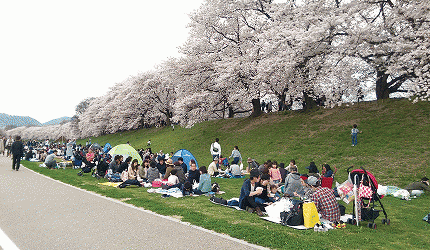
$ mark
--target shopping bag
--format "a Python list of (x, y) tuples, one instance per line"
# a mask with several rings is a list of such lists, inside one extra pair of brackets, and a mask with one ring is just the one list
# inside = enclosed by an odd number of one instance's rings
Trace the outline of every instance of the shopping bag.
[(312, 228), (316, 225), (314, 224), (320, 223), (318, 212), (314, 202), (306, 202), (303, 204), (303, 208), (304, 226), (307, 228)]

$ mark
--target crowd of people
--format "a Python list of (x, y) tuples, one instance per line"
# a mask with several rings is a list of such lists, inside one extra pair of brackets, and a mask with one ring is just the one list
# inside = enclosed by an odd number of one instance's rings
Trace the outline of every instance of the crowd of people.
[[(28, 141), (24, 144), (18, 135), (15, 139), (10, 138), (0, 138), (0, 154), (6, 154), (14, 159), (12, 169), (18, 171), (21, 158), (31, 161), (41, 161), (49, 169), (57, 168), (57, 159), (72, 161), (74, 165), (82, 168), (83, 173), (93, 172), (93, 177), (106, 178), (111, 181), (121, 182), (117, 187), (122, 188), (132, 185), (143, 186), (147, 183), (162, 182), (163, 189), (179, 188), (183, 195), (201, 195), (212, 191), (211, 177), (217, 177), (227, 175), (231, 177), (243, 177), (244, 173), (249, 174), (249, 178), (244, 180), (240, 192), (239, 207), (262, 216), (265, 206), (277, 201), (282, 197), (296, 197), (314, 202), (321, 217), (335, 223), (340, 221), (340, 212), (334, 189), (320, 186), (324, 178), (333, 178), (337, 171), (328, 164), (323, 164), (320, 172), (314, 162), (310, 162), (306, 173), (299, 173), (294, 159), (290, 161), (288, 165), (269, 160), (260, 165), (253, 159), (247, 158), (247, 168), (243, 170), (242, 156), (237, 145), (233, 147), (230, 157), (223, 157), (218, 137), (210, 146), (210, 151), (213, 160), (208, 167), (204, 166), (197, 167), (196, 161), (192, 159), (186, 164), (181, 156), (174, 163), (172, 159), (173, 152), (164, 154), (162, 150), (157, 153), (153, 153), (150, 147), (152, 141), (148, 141), (148, 148), (138, 150), (142, 163), (131, 157), (124, 159), (122, 155), (116, 155), (112, 158), (110, 154), (97, 144), (92, 144), (90, 140), (84, 145), (77, 145), (75, 139), (69, 140), (65, 143), (52, 143), (48, 140), (42, 141)], [(418, 195), (429, 189), (429, 181), (425, 176), (421, 181), (412, 183), (405, 188), (413, 195)]]

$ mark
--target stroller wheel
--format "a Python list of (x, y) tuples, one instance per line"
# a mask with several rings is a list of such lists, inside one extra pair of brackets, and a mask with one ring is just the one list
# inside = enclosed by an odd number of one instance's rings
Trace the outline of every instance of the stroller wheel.
[(368, 223), (367, 226), (369, 228), (376, 229), (376, 227), (377, 227), (375, 223)]
[(390, 219), (386, 219), (386, 224), (389, 225), (390, 225)]
[(383, 220), (382, 218), (382, 222), (381, 220), (382, 224), (386, 224), (387, 220), (384, 218)]

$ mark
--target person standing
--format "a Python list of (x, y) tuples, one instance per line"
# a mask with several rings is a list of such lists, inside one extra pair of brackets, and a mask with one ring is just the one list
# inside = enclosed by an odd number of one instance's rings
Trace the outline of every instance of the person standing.
[(242, 161), (242, 157), (240, 152), (239, 151), (238, 146), (234, 146), (234, 150), (233, 148), (230, 158), (228, 159), (233, 158), (232, 164), (236, 164), (239, 165)]
[(17, 171), (19, 170), (21, 157), (23, 156), (24, 147), (20, 136), (16, 136), (16, 140), (12, 143), (11, 148), (11, 152), (13, 156), (12, 170), (16, 170)]
[(14, 141), (13, 142), (12, 136), (9, 136), (9, 140), (8, 138), (6, 142), (7, 156), (9, 157), (11, 154), (11, 147)]
[(357, 134), (362, 132), (358, 130), (357, 125), (358, 124), (354, 124), (352, 129), (351, 130), (352, 145), (350, 146), (356, 146), (358, 142), (357, 141)]
[(3, 154), (4, 156), (5, 146), (4, 140), (5, 140), (2, 136), (0, 139), (0, 154)]
[(212, 153), (213, 161), (215, 158), (219, 159), (221, 155), (221, 147), (219, 143), (219, 138), (217, 138), (216, 137), (215, 142), (212, 143), (210, 149), (211, 155)]

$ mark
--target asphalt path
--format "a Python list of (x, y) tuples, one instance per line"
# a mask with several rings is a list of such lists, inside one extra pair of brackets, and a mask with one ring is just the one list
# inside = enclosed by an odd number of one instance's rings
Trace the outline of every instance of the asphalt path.
[(0, 235), (0, 248), (5, 250), (12, 249), (16, 246), (20, 249), (262, 249), (264, 248), (231, 237), (181, 222), (173, 218), (156, 214), (113, 199), (104, 197), (57, 181), (34, 172), (22, 166), (18, 171), (11, 171), (11, 159), (0, 155)]

